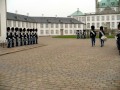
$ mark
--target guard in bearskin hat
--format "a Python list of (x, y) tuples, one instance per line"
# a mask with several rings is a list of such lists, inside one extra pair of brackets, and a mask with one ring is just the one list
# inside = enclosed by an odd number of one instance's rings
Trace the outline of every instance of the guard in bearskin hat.
[(14, 27), (12, 27), (11, 30), (11, 37), (12, 41), (11, 39), (12, 47), (14, 47), (14, 43), (15, 37)]
[(92, 45), (92, 47), (95, 46), (95, 39), (96, 37), (95, 26), (91, 26), (90, 36)]
[(31, 44), (30, 43), (30, 32), (29, 31), (31, 30), (27, 29), (27, 35), (26, 33), (27, 37), (27, 45)]
[(19, 33), (20, 45), (21, 47), (23, 44), (23, 37), (22, 28), (20, 28), (19, 31), (21, 33)]
[(15, 28), (15, 36), (16, 42), (16, 46), (18, 46), (19, 36), (18, 28)]
[(7, 33), (6, 37), (7, 41), (7, 47), (10, 48), (11, 46), (11, 38), (10, 27), (7, 27)]
[(27, 38), (26, 29), (24, 27), (23, 32), (23, 37), (24, 45), (26, 45)]
[(36, 28), (34, 32), (35, 32), (34, 36), (35, 34), (35, 44), (38, 44), (38, 39), (37, 30)]

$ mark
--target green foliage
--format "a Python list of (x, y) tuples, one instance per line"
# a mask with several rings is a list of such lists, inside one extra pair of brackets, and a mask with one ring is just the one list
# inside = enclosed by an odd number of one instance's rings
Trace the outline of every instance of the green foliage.
[[(62, 35), (64, 36), (58, 35), (60, 36), (53, 36), (53, 38), (76, 38), (76, 35)], [(110, 35), (105, 35), (109, 38), (114, 38), (115, 36), (114, 35), (108, 36)], [(97, 38), (99, 38), (98, 34), (96, 37)], [(87, 37), (88, 37), (88, 36), (87, 35)]]

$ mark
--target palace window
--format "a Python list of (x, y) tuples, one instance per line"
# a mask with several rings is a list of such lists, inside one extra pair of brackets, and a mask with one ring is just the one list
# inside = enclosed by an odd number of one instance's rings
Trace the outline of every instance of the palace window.
[(112, 20), (115, 20), (115, 18), (113, 14), (112, 16)]
[(90, 28), (90, 23), (87, 23), (87, 28)]
[(68, 30), (65, 30), (65, 34), (68, 34)]
[(40, 30), (40, 33), (43, 34), (44, 34), (44, 30)]
[(46, 30), (46, 34), (49, 34), (49, 30)]
[(100, 26), (100, 23), (97, 23), (97, 28), (101, 27)]
[(40, 24), (40, 27), (43, 28), (43, 24)]
[(68, 28), (68, 24), (65, 24), (65, 28)]
[(101, 17), (102, 21), (106, 20), (104, 18), (104, 16)]
[(87, 17), (87, 21), (90, 21), (90, 17)]
[(117, 20), (120, 20), (120, 15), (117, 15)]
[(98, 17), (97, 15), (97, 21), (101, 20), (100, 19), (99, 15)]
[(56, 34), (59, 34), (59, 30), (56, 30)]
[(51, 24), (51, 28), (54, 28), (54, 24)]
[(92, 21), (95, 21), (95, 17), (93, 15), (92, 17)]
[(81, 26), (82, 25), (78, 24), (78, 28), (81, 28)]
[(57, 29), (59, 27), (57, 23), (56, 26)]
[(109, 16), (106, 16), (106, 19), (109, 20)]
[(113, 23), (112, 21), (112, 27), (116, 26), (115, 25), (114, 21)]
[(16, 21), (13, 21), (13, 27), (16, 27)]
[(51, 30), (51, 34), (54, 34), (54, 30)]
[(48, 28), (48, 24), (46, 24), (46, 28)]
[(70, 34), (72, 34), (72, 30), (70, 30)]

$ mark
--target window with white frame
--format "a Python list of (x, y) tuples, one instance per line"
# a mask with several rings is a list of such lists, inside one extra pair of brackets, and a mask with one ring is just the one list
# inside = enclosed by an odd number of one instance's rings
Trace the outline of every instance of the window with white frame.
[(68, 34), (68, 30), (65, 30), (65, 34)]
[(83, 23), (85, 20), (85, 18), (83, 16), (82, 19)]
[(76, 28), (76, 24), (74, 24), (74, 28)]
[(114, 29), (115, 25), (115, 22), (112, 22), (112, 26)]
[(20, 21), (18, 21), (18, 27), (20, 27)]
[(48, 24), (46, 22), (46, 28), (48, 28)]
[(72, 34), (72, 30), (70, 30), (70, 34)]
[(51, 24), (51, 28), (54, 28), (54, 24)]
[(115, 16), (113, 14), (111, 17), (112, 20), (115, 20)]
[(51, 34), (54, 34), (54, 30), (51, 30)]
[(70, 25), (70, 28), (72, 28), (72, 24), (68, 24)]
[(88, 21), (90, 21), (90, 17), (88, 15), (87, 20)]
[(40, 30), (40, 33), (43, 34), (44, 34), (44, 30)]
[(101, 27), (100, 26), (100, 23), (97, 23), (97, 28)]
[(97, 21), (101, 20), (100, 19), (100, 16), (97, 16)]
[(95, 21), (95, 17), (93, 15), (92, 17), (92, 21)]
[(40, 26), (40, 28), (43, 28), (43, 23), (41, 23)]
[(81, 21), (81, 17), (79, 17), (79, 21)]
[(109, 16), (106, 16), (106, 20), (109, 20)]
[(65, 24), (65, 28), (68, 28), (68, 24)]
[(101, 25), (104, 26), (104, 22), (102, 22)]
[(63, 28), (63, 24), (60, 24), (60, 28)]
[(106, 20), (104, 18), (104, 16), (101, 16), (102, 21)]
[(59, 30), (56, 30), (56, 34), (59, 34)]
[(24, 22), (22, 22), (22, 27), (24, 27)]
[(46, 30), (46, 34), (49, 34), (49, 30)]
[(59, 28), (59, 26), (60, 25), (56, 24), (56, 28)]
[(117, 15), (117, 20), (120, 20), (120, 15)]
[(90, 28), (90, 23), (87, 23), (87, 28)]
[(16, 27), (16, 21), (13, 21), (13, 27)]
[(95, 23), (92, 23), (93, 26), (95, 26)]
[(7, 27), (11, 27), (11, 21), (9, 20), (7, 20)]
[(81, 24), (78, 24), (78, 28), (81, 28)]

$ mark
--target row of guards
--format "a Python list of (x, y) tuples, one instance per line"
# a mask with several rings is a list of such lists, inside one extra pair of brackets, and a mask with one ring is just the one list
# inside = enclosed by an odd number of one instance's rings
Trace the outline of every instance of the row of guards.
[(23, 28), (25, 29), (20, 28), (16, 28), (12, 27), (13, 28), (7, 27), (7, 36), (6, 34), (7, 46), (9, 48), (13, 47), (17, 46), (15, 47), (20, 46), (27, 45), (38, 44), (38, 40), (37, 29), (29, 29)]
[(82, 38), (85, 39), (86, 37), (86, 30), (76, 30), (76, 38), (78, 39)]

